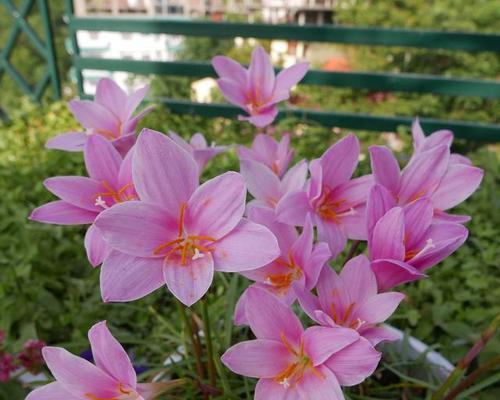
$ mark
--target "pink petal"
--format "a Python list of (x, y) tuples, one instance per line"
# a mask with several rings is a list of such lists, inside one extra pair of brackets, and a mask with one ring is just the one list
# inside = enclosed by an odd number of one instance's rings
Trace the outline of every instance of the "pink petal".
[[(111, 141), (113, 145), (117, 150), (122, 157), (125, 157), (130, 150), (134, 145), (136, 142), (137, 138), (135, 134), (135, 132), (130, 132), (126, 134), (124, 134), (118, 138)], [(125, 132), (126, 125), (125, 127), (124, 125), (123, 131)]]
[(347, 236), (344, 227), (337, 224), (338, 223), (323, 220), (318, 217), (316, 223), (318, 235), (318, 240), (327, 243), (330, 249), (332, 259), (336, 258), (344, 249), (347, 243)]
[(54, 378), (67, 389), (70, 393), (78, 398), (86, 398), (88, 393), (97, 397), (108, 398), (112, 398), (118, 395), (118, 382), (110, 377), (109, 375), (88, 361), (74, 355), (62, 348), (52, 347), (44, 347), (42, 351), (43, 357)]
[(318, 298), (312, 294), (307, 290), (299, 285), (294, 284), (293, 289), (296, 295), (302, 309), (313, 321), (318, 322), (316, 318), (316, 311), (321, 309), (321, 305)]
[(212, 282), (214, 273), (214, 261), (211, 254), (207, 252), (203, 257), (188, 261), (185, 265), (181, 265), (178, 259), (166, 259), (164, 266), (164, 277), (168, 288), (176, 298), (188, 307), (189, 307), (202, 298), (209, 288)]
[(471, 217), (467, 215), (458, 215), (450, 214), (440, 210), (435, 209), (434, 212), (434, 222), (437, 223), (456, 223), (460, 224), (465, 223), (471, 220)]
[(434, 132), (427, 137), (425, 135), (420, 125), (418, 117), (416, 118), (412, 125), (412, 131), (414, 146), (415, 151), (424, 151), (440, 145), (445, 145), (450, 147), (453, 140), (453, 133), (448, 130), (439, 130)]
[(123, 115), (126, 108), (127, 94), (111, 79), (107, 78), (103, 78), (98, 81), (95, 96), (95, 102), (103, 106), (113, 113), (115, 117), (122, 121), (124, 120)]
[(89, 136), (84, 132), (68, 132), (59, 135), (48, 140), (44, 146), (48, 149), (54, 149), (75, 152), (83, 151), (86, 142)]
[(417, 153), (410, 161), (403, 171), (401, 177), (399, 193), (399, 204), (405, 204), (415, 200), (420, 197), (432, 194), (438, 185), (445, 173), (448, 165), (449, 156), (450, 152), (448, 146), (442, 145), (420, 153)]
[[(322, 271), (316, 287), (318, 294), (319, 301), (322, 310), (328, 314), (332, 313), (332, 305), (333, 303), (337, 314), (339, 318), (343, 316), (345, 311), (355, 299), (352, 300), (347, 286), (338, 274), (331, 267), (327, 266)], [(319, 316), (315, 313), (316, 318)]]
[(195, 161), (197, 162), (199, 167), (201, 171), (211, 159), (220, 154), (227, 151), (228, 148), (225, 146), (217, 146), (213, 147), (208, 147), (205, 149), (195, 149), (194, 154)]
[(366, 322), (375, 324), (383, 322), (393, 314), (401, 301), (405, 298), (405, 294), (394, 292), (383, 293), (378, 294), (367, 299), (357, 308), (357, 317)]
[(392, 193), (397, 193), (400, 179), (400, 168), (397, 160), (389, 148), (382, 146), (370, 146), (369, 150), (370, 154), (371, 166), (375, 182), (383, 186)]
[(96, 324), (89, 330), (88, 334), (95, 365), (119, 382), (134, 388), (137, 383), (136, 374), (129, 357), (127, 353), (122, 346), (113, 336), (106, 325), (106, 320)]
[(325, 364), (335, 375), (342, 386), (353, 386), (362, 382), (374, 372), (381, 358), (381, 353), (375, 350), (368, 340), (361, 337), (359, 340), (333, 355)]
[(281, 188), (283, 193), (287, 193), (296, 190), (300, 190), (304, 188), (307, 176), (308, 170), (308, 165), (305, 160), (301, 160), (287, 171), (284, 176), (281, 182)]
[(350, 209), (352, 210), (347, 211), (347, 214), (341, 217), (341, 222), (345, 232), (348, 239), (366, 241), (368, 237), (367, 225), (366, 220), (366, 205), (361, 205)]
[(88, 228), (85, 236), (84, 243), (88, 259), (90, 263), (93, 267), (96, 267), (102, 263), (108, 252), (108, 246), (99, 230), (93, 225)]
[(57, 201), (50, 202), (33, 210), (29, 218), (31, 220), (45, 223), (67, 225), (92, 224), (99, 213), (80, 208), (61, 200)]
[(282, 342), (282, 333), (291, 345), (298, 345), (302, 336), (303, 330), (300, 320), (298, 318), (288, 306), (281, 302), (273, 295), (261, 288), (252, 287), (248, 289), (247, 296), (246, 314), (250, 327), (255, 335), (258, 339), (267, 339)]
[(247, 325), (248, 325), (248, 321), (246, 317), (246, 312), (247, 294), (247, 290), (245, 290), (240, 297), (237, 302), (235, 308), (234, 314), (233, 321), (236, 326)]
[(396, 200), (394, 196), (383, 186), (378, 184), (374, 184), (371, 189), (367, 200), (366, 211), (366, 218), (367, 230), (370, 237), (377, 222), (391, 209), (396, 206)]
[(168, 131), (168, 136), (178, 145), (191, 154), (193, 153), (193, 147), (185, 140), (179, 135), (176, 133), (172, 131)]
[(111, 133), (116, 134), (119, 130), (119, 120), (104, 107), (98, 103), (87, 100), (74, 100), (69, 102), (69, 108), (77, 120), (87, 129), (96, 129), (109, 131)]
[[(146, 85), (136, 90), (128, 96), (127, 101), (126, 99), (126, 104), (123, 115), (122, 114), (123, 121), (129, 120), (136, 109), (141, 103), (149, 90), (149, 85)], [(141, 112), (142, 116), (145, 116), (144, 112)]]
[(202, 186), (198, 187), (189, 200), (186, 208), (185, 225), (186, 229), (190, 234), (210, 236), (218, 239), (223, 237), (234, 229), (242, 219), (245, 210), (246, 190), (243, 177), (239, 174), (235, 172), (227, 172), (206, 182)]
[(99, 206), (95, 205), (96, 195), (106, 190), (99, 182), (87, 177), (79, 176), (59, 176), (46, 179), (43, 184), (49, 191), (68, 203), (87, 210), (95, 212), (99, 212), (103, 209)]
[(284, 344), (280, 341), (261, 339), (246, 341), (234, 345), (230, 348), (222, 355), (221, 360), (225, 366), (235, 373), (241, 375), (256, 378), (272, 378), (280, 374), (292, 361), (291, 354)]
[(117, 251), (111, 251), (101, 267), (100, 276), (100, 282), (101, 294), (104, 302), (126, 302), (136, 300), (142, 298), (165, 285), (165, 280), (163, 274), (163, 259), (159, 258), (143, 258), (131, 256)]
[(306, 280), (305, 284), (308, 289), (311, 289), (315, 287), (318, 281), (321, 271), (326, 267), (327, 263), (331, 258), (331, 253), (329, 247), (326, 243), (316, 243), (310, 258), (303, 268), (305, 272), (306, 276)]
[[(118, 181), (120, 188), (128, 184), (133, 184), (132, 167), (134, 152), (134, 148), (132, 148), (126, 155), (121, 163), (118, 176)], [(135, 189), (133, 191), (135, 194)]]
[(440, 183), (437, 189), (431, 196), (433, 201), (434, 207), (441, 210), (446, 210), (459, 204), (465, 200), (477, 190), (482, 180), (484, 173), (482, 169), (463, 164), (455, 164), (449, 166)]
[(397, 260), (380, 259), (371, 262), (371, 267), (375, 274), (377, 279), (377, 284), (379, 291), (385, 291), (395, 286), (420, 279), (426, 276), (418, 270), (407, 263)]
[(152, 105), (145, 108), (134, 116), (126, 121), (122, 126), (122, 136), (134, 134), (136, 129), (139, 122), (152, 111), (156, 108)]
[(280, 254), (279, 246), (275, 237), (267, 228), (263, 226), (244, 219), (242, 219), (235, 229), (221, 239), (214, 243), (215, 249), (212, 254), (214, 258), (214, 263), (216, 271), (231, 272), (237, 272), (254, 269), (265, 265), (277, 258)]
[(381, 342), (386, 341), (394, 341), (399, 339), (399, 336), (394, 334), (391, 330), (381, 326), (379, 327), (370, 327), (366, 329), (359, 332), (362, 336), (370, 342), (372, 346), (375, 346)]
[(365, 175), (358, 178), (352, 179), (342, 184), (335, 189), (334, 193), (335, 197), (343, 200), (351, 207), (355, 207), (360, 205), (366, 203), (371, 187), (373, 186), (374, 180), (372, 175)]
[(136, 144), (133, 162), (133, 178), (137, 193), (143, 201), (160, 204), (174, 215), (179, 215), (182, 204), (187, 202), (198, 185), (198, 167), (192, 156), (164, 135), (149, 129), (143, 129)]
[(249, 101), (247, 97), (247, 93), (244, 86), (233, 80), (226, 78), (222, 78), (217, 80), (218, 86), (224, 97), (228, 102), (237, 106), (247, 111), (247, 105)]
[(277, 382), (273, 379), (260, 379), (257, 383), (255, 389), (254, 400), (301, 400), (297, 392), (288, 390), (284, 388), (283, 385)]
[(274, 92), (273, 96), (273, 100), (277, 102), (288, 99), (289, 95), (290, 89), (298, 83), (304, 77), (308, 70), (309, 66), (309, 62), (301, 62), (293, 65), (280, 71), (276, 77)]
[(246, 85), (247, 79), (247, 70), (234, 60), (228, 57), (222, 56), (216, 56), (212, 58), (212, 65), (219, 77), (224, 78), (230, 79), (235, 81), (242, 85)]
[(314, 234), (313, 226), (312, 224), (310, 215), (308, 214), (306, 218), (302, 232), (290, 249), (290, 253), (294, 260), (300, 265), (304, 266), (312, 252), (313, 248)]
[(358, 163), (358, 159), (360, 150), (360, 145), (358, 140), (355, 135), (350, 134), (345, 137), (334, 144), (324, 153), (320, 160), (320, 164), (323, 171), (323, 185), (327, 186), (332, 190), (341, 184), (348, 181), (352, 175)]
[(347, 346), (353, 343), (359, 339), (359, 335), (355, 330), (346, 328), (337, 327), (335, 328), (318, 326), (314, 326), (305, 330), (303, 336), (305, 353), (311, 358), (314, 366), (317, 366), (322, 364), (334, 354), (340, 351)]
[(272, 106), (263, 110), (259, 110), (259, 112), (248, 117), (244, 116), (239, 116), (239, 120), (247, 120), (251, 123), (258, 128), (263, 128), (272, 123), (278, 114), (278, 108)]
[(424, 235), (430, 226), (432, 222), (434, 212), (433, 211), (433, 206), (429, 197), (423, 197), (409, 204), (404, 207), (405, 231), (405, 246), (407, 250), (414, 250), (418, 243), (422, 241)]
[(412, 125), (412, 129), (413, 145), (415, 150), (419, 150), (420, 149), (424, 146), (425, 140), (425, 135), (419, 121), (419, 117), (416, 117), (413, 122)]
[(467, 157), (460, 154), (454, 153), (450, 154), (449, 165), (456, 164), (472, 165), (472, 161)]
[(275, 206), (281, 197), (280, 184), (279, 178), (264, 164), (250, 160), (240, 160), (240, 169), (241, 173), (245, 179), (245, 183), (247, 184), (248, 190), (254, 198), (262, 200), (268, 203), (271, 207)]
[(377, 285), (376, 278), (370, 267), (370, 263), (366, 256), (362, 254), (349, 260), (342, 269), (340, 276), (350, 296), (352, 301), (354, 301), (358, 304), (362, 303), (369, 298), (377, 294)]
[(98, 182), (104, 181), (110, 185), (114, 185), (117, 180), (119, 174), (122, 157), (111, 143), (103, 137), (99, 135), (90, 135), (85, 145), (84, 155), (86, 168), (90, 177)]
[(156, 205), (137, 201), (130, 201), (124, 203), (118, 204), (102, 212), (96, 220), (95, 224), (100, 230), (108, 244), (115, 249), (134, 256), (143, 257), (155, 257), (155, 249), (164, 244), (177, 238), (178, 234), (178, 222), (162, 208)]
[(46, 385), (37, 388), (30, 392), (26, 398), (26, 400), (78, 400), (81, 398), (74, 395), (67, 391), (61, 383), (57, 382), (53, 382)]
[(304, 190), (297, 190), (289, 193), (280, 200), (276, 207), (276, 213), (278, 221), (292, 225), (302, 226), (304, 224), (307, 213), (312, 211), (307, 194)]
[(403, 209), (399, 207), (395, 207), (387, 212), (375, 225), (369, 246), (370, 258), (372, 260), (387, 258), (398, 260), (404, 260), (405, 252), (404, 240), (405, 236), (404, 223), (404, 214)]
[(331, 370), (323, 366), (320, 366), (316, 368), (321, 377), (309, 370), (305, 373), (303, 378), (297, 386), (297, 390), (301, 396), (296, 400), (303, 399), (312, 400), (311, 395), (314, 392), (314, 400), (344, 400), (344, 396), (341, 389), (338, 381), (334, 374)]
[(275, 73), (269, 56), (261, 46), (257, 46), (253, 51), (250, 65), (248, 71), (250, 89), (254, 94), (256, 100), (261, 103), (266, 102), (270, 99), (275, 85)]

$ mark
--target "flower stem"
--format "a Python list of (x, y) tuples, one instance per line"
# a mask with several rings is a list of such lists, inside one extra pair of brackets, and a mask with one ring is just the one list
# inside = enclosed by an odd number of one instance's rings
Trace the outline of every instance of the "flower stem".
[(201, 300), (202, 315), (205, 337), (208, 362), (207, 363), (210, 382), (212, 386), (216, 386), (216, 370), (214, 360), (213, 346), (212, 339), (210, 321), (208, 311), (208, 306), (206, 298)]
[(345, 259), (343, 263), (344, 266), (354, 255), (361, 241), (357, 240), (353, 242)]

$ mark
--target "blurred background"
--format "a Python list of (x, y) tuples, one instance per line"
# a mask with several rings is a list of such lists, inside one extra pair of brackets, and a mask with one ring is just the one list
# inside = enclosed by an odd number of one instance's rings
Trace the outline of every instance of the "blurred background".
[[(73, 32), (66, 23), (72, 18), (102, 18), (186, 21), (193, 21), (419, 29), (494, 34), (500, 33), (500, 2), (493, 0), (382, 0), (107, 0), (74, 0), (72, 16), (68, 16), (68, 1), (0, 0), (0, 329), (6, 336), (0, 339), (0, 399), (23, 399), (29, 384), (19, 382), (20, 369), (2, 375), (9, 364), (1, 357), (21, 355), (29, 338), (64, 346), (77, 354), (87, 350), (86, 330), (96, 321), (105, 319), (141, 365), (146, 365), (145, 378), (162, 372), (174, 376), (188, 373), (178, 350), (182, 333), (170, 296), (161, 290), (139, 301), (126, 304), (103, 304), (100, 297), (98, 269), (92, 270), (86, 259), (83, 246), (84, 227), (66, 227), (37, 224), (26, 219), (33, 208), (53, 199), (41, 184), (49, 176), (86, 174), (80, 155), (44, 150), (45, 140), (59, 133), (80, 128), (67, 109), (66, 101), (84, 93), (91, 96), (100, 77), (111, 77), (128, 89), (149, 82), (151, 99), (167, 98), (202, 103), (223, 103), (213, 77), (183, 77), (75, 67), (71, 54), (89, 58), (156, 62), (188, 61), (207, 62), (218, 53), (248, 64), (253, 47), (261, 43), (279, 68), (307, 59), (315, 71), (348, 73), (357, 72), (427, 75), (479, 80), (500, 84), (500, 52), (378, 46), (278, 39), (196, 37), (160, 33), (122, 32), (104, 29)], [(430, 271), (430, 278), (404, 287), (407, 299), (389, 322), (437, 350), (454, 365), (500, 312), (500, 200), (498, 185), (500, 179), (499, 146), (494, 140), (473, 141), (474, 124), (466, 136), (455, 141), (453, 151), (464, 154), (487, 172), (480, 190), (456, 209), (456, 213), (472, 215), (468, 242), (453, 255)], [(496, 142), (500, 134), (500, 86), (489, 87), (489, 96), (412, 91), (382, 90), (304, 84), (297, 87), (286, 107), (291, 110), (302, 109), (387, 116), (419, 117), (497, 125)], [(426, 399), (439, 380), (401, 349), (383, 362), (379, 374), (348, 395), (352, 399)], [(156, 108), (140, 125), (165, 132), (170, 129), (186, 137), (199, 131), (218, 144), (250, 143), (255, 133), (250, 126), (231, 119), (176, 114), (159, 100)], [(280, 120), (268, 133), (290, 132), (297, 153), (295, 159), (319, 157), (328, 146), (353, 129), (343, 126), (326, 126), (292, 115)], [(216, 349), (220, 354), (228, 344), (248, 335), (245, 329), (231, 327), (233, 301), (248, 283), (239, 277), (217, 277), (217, 284), (210, 294), (218, 338)], [(400, 124), (391, 129), (355, 130), (363, 145), (358, 174), (369, 173), (368, 146), (375, 143), (389, 145), (403, 165), (412, 152), (408, 125)], [(500, 398), (499, 338), (492, 339), (471, 369), (496, 356), (497, 363), (466, 398), (493, 400)], [(239, 167), (234, 151), (212, 160), (207, 176)], [(231, 384), (240, 398), (249, 398), (254, 382), (236, 376)], [(195, 388), (166, 396), (171, 399), (198, 399)], [(49, 46), (55, 63), (47, 67)], [(35, 376), (43, 367), (37, 364), (31, 368)]]

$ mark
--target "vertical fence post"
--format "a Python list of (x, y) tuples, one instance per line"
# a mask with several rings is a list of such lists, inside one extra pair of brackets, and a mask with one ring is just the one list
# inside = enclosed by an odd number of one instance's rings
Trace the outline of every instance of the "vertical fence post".
[[(74, 15), (74, 7), (73, 0), (66, 0), (66, 21), (68, 25), (70, 42), (71, 46), (71, 56), (74, 57), (79, 55), (80, 51), (78, 43), (77, 34), (71, 23)], [(82, 71), (78, 66), (73, 65), (74, 69), (75, 68), (77, 84), (77, 88), (79, 96), (81, 96), (84, 94), (83, 79)]]
[(39, 7), (42, 19), (43, 27), (46, 43), (47, 67), (52, 82), (53, 94), (54, 100), (61, 100), (61, 87), (58, 67), (57, 64), (57, 59), (52, 29), (50, 11), (46, 0), (38, 0)]

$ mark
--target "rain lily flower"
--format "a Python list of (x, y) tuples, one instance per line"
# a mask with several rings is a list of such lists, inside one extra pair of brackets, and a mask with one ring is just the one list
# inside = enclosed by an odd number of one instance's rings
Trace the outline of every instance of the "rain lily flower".
[(349, 386), (358, 384), (374, 372), (381, 355), (369, 342), (352, 329), (315, 326), (304, 330), (299, 320), (292, 310), (266, 290), (256, 287), (249, 289), (246, 313), (251, 329), (257, 339), (239, 343), (227, 350), (220, 360), (231, 370), (238, 374), (259, 379), (255, 391), (255, 400), (284, 399), (296, 400), (303, 399), (325, 399), (340, 400), (344, 398), (340, 385)]
[(377, 184), (371, 189), (367, 207), (368, 243), (371, 267), (376, 276), (379, 290), (384, 291), (396, 285), (422, 278), (424, 271), (443, 260), (461, 246), (467, 238), (469, 232), (462, 224), (433, 221), (433, 203), (429, 197), (422, 197), (403, 207), (395, 206), (395, 201), (390, 192), (381, 185)]
[(452, 215), (444, 212), (461, 203), (476, 191), (480, 184), (484, 173), (482, 169), (472, 166), (469, 160), (465, 157), (455, 154), (450, 155), (449, 147), (451, 142), (449, 131), (439, 131), (434, 133), (427, 138), (423, 137), (423, 133), (415, 134), (415, 132), (421, 132), (419, 125), (414, 124), (414, 144), (416, 151), (410, 161), (401, 172), (397, 160), (389, 149), (383, 146), (370, 146), (370, 152), (372, 169), (375, 182), (383, 186), (391, 193), (398, 205), (403, 206), (412, 202), (424, 196), (428, 196), (433, 202), (435, 221), (464, 223), (469, 220), (469, 216)]
[(287, 193), (303, 189), (305, 184), (308, 170), (307, 162), (304, 159), (288, 170), (281, 180), (264, 164), (254, 161), (244, 159), (240, 161), (240, 171), (244, 178), (247, 185), (248, 190), (255, 199), (248, 203), (247, 208), (258, 207), (265, 208), (274, 210), (278, 203)]
[[(131, 171), (132, 151), (123, 159), (114, 146), (100, 135), (91, 135), (86, 142), (84, 152), (85, 164), (89, 177), (75, 176), (60, 176), (47, 179), (44, 184), (47, 189), (61, 199), (48, 203), (34, 210), (29, 218), (35, 221), (52, 224), (68, 225), (91, 224), (102, 211), (122, 202), (138, 199), (133, 185)], [(108, 248), (100, 232), (95, 226), (91, 225), (87, 231), (85, 238), (85, 245), (89, 261), (95, 267), (101, 263), (108, 252)]]
[(217, 155), (227, 150), (227, 146), (215, 146), (215, 144), (208, 146), (207, 142), (203, 134), (199, 133), (195, 133), (190, 139), (189, 143), (176, 133), (172, 131), (168, 132), (170, 138), (189, 153), (193, 156), (199, 167), (200, 173), (201, 173), (208, 162)]
[(434, 132), (428, 136), (425, 135), (418, 118), (415, 118), (412, 124), (412, 129), (413, 145), (415, 153), (422, 151), (431, 150), (429, 149), (443, 145), (450, 147), (453, 140), (453, 135), (452, 131), (448, 130), (439, 130)]
[(252, 160), (263, 164), (270, 168), (274, 174), (281, 178), (283, 177), (293, 157), (294, 152), (290, 145), (290, 138), (289, 134), (284, 134), (279, 142), (268, 134), (257, 134), (254, 139), (251, 148), (247, 148), (246, 146), (238, 146), (238, 154), (240, 161), (245, 160)]
[(371, 269), (369, 260), (363, 255), (359, 255), (346, 263), (339, 275), (331, 268), (326, 267), (322, 270), (317, 286), (318, 298), (299, 286), (294, 286), (301, 306), (311, 319), (324, 326), (339, 326), (357, 330), (359, 334), (369, 340), (373, 346), (384, 340), (394, 340), (398, 338), (390, 331), (382, 326), (377, 326), (390, 317), (405, 296), (401, 293), (393, 292), (378, 294), (376, 277)]
[(39, 373), (43, 364), (43, 360), (42, 356), (41, 351), (45, 344), (42, 340), (29, 339), (23, 346), (23, 351), (18, 354), (17, 358), (21, 365), (33, 374)]
[(135, 132), (137, 124), (145, 115), (151, 111), (153, 107), (148, 107), (138, 114), (133, 116), (135, 110), (147, 94), (149, 87), (145, 86), (128, 95), (111, 79), (103, 78), (98, 82), (94, 101), (84, 100), (74, 100), (69, 103), (69, 107), (74, 116), (84, 127), (85, 131), (64, 133), (49, 140), (46, 145), (47, 148), (69, 151), (82, 151), (88, 138), (93, 135), (100, 135), (112, 143), (122, 155), (125, 155), (135, 142)]
[[(256, 282), (251, 287), (255, 286), (266, 289), (272, 293), (287, 305), (292, 304), (296, 297), (292, 284), (309, 291), (315, 287), (322, 269), (331, 256), (327, 243), (313, 244), (314, 238), (313, 226), (309, 217), (306, 218), (306, 223), (300, 236), (294, 227), (284, 224), (275, 221), (273, 212), (266, 209), (255, 208), (248, 213), (250, 219), (267, 227), (275, 234), (280, 247), (281, 255), (264, 267), (241, 273), (246, 277)], [(235, 313), (235, 323), (239, 325), (247, 322), (244, 313), (247, 289), (238, 302)]]
[(243, 177), (235, 172), (228, 172), (199, 185), (198, 167), (191, 155), (163, 134), (145, 128), (140, 135), (134, 150), (133, 175), (136, 190), (141, 200), (120, 204), (101, 213), (95, 223), (110, 246), (115, 249), (103, 264), (101, 272), (101, 292), (105, 301), (130, 301), (144, 296), (165, 284), (174, 295), (187, 306), (192, 305), (205, 294), (212, 282), (214, 271), (239, 272), (257, 268), (267, 264), (280, 255), (276, 237), (266, 228), (243, 218), (245, 207), (246, 190)]
[(212, 64), (219, 77), (217, 81), (219, 88), (227, 101), (241, 108), (249, 114), (249, 116), (239, 116), (239, 120), (247, 120), (258, 128), (262, 128), (272, 123), (278, 113), (276, 104), (289, 98), (291, 88), (297, 84), (305, 75), (309, 66), (308, 62), (299, 63), (283, 70), (276, 76), (269, 56), (261, 46), (257, 46), (253, 51), (250, 65), (248, 70), (232, 59), (222, 56), (217, 56), (212, 59)]
[(119, 342), (113, 337), (107, 326), (105, 321), (96, 324), (89, 331), (88, 335), (92, 350), (95, 365), (84, 359), (74, 355), (62, 348), (56, 347), (46, 347), (42, 349), (43, 358), (56, 381), (36, 389), (29, 394), (26, 400), (54, 400), (58, 399), (77, 400), (81, 399), (90, 400), (146, 400), (153, 399), (165, 391), (169, 383), (151, 383), (143, 384), (137, 383), (137, 377), (131, 362), (126, 352)]
[(309, 167), (311, 176), (305, 190), (296, 190), (285, 195), (278, 204), (276, 210), (278, 220), (285, 223), (303, 226), (307, 213), (311, 213), (314, 223), (318, 229), (318, 240), (329, 244), (333, 259), (344, 249), (348, 239), (366, 240), (365, 205), (369, 189), (373, 183), (371, 175), (363, 176), (359, 178), (350, 179), (357, 165), (360, 148), (357, 138), (351, 134), (342, 139), (330, 147), (321, 158), (311, 162)]

